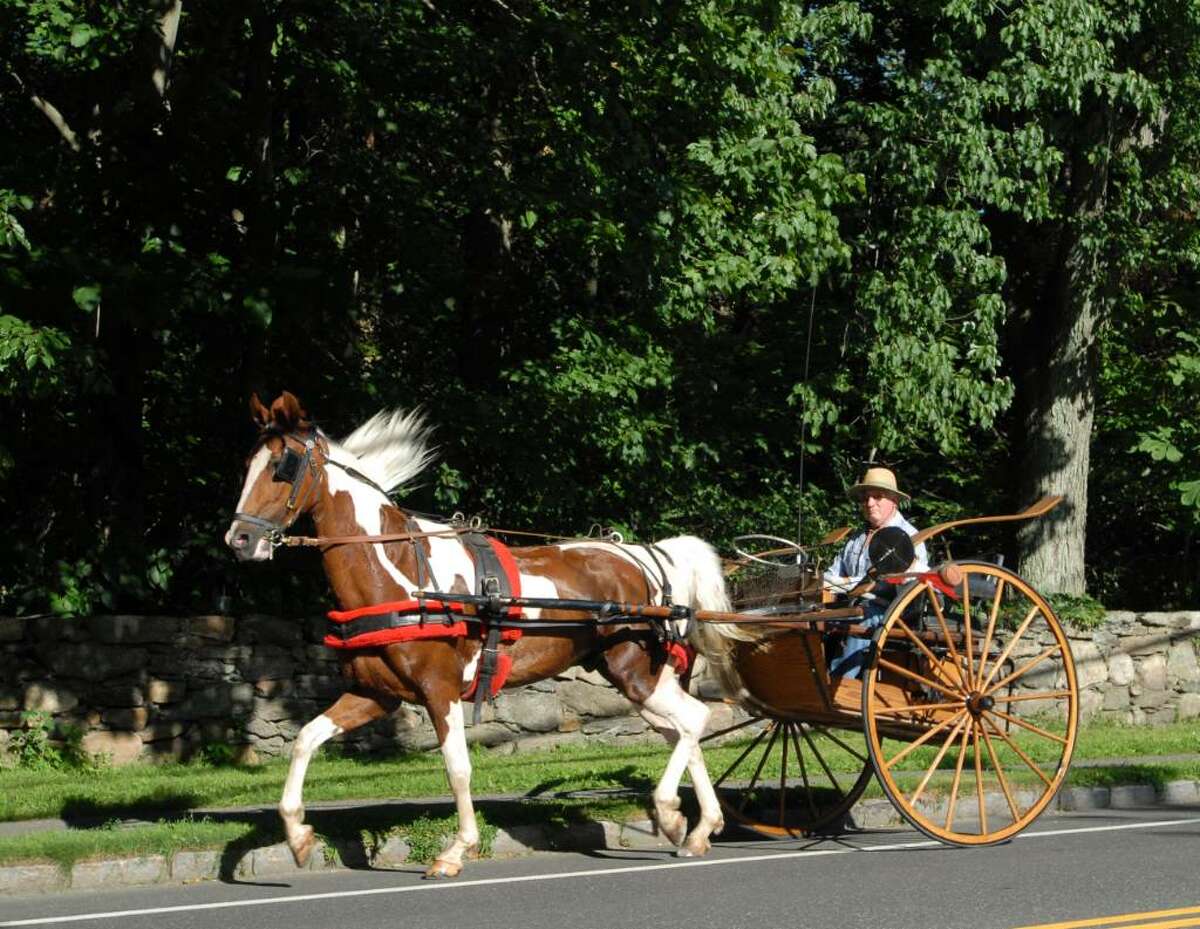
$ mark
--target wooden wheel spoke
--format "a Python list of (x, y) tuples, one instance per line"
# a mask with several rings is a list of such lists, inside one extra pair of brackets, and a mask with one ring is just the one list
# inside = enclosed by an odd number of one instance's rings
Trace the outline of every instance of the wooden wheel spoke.
[(986, 728), (982, 723), (978, 727), (982, 736), (992, 764), (1011, 812), (1014, 822), (1020, 821), (1020, 813), (1013, 798), (1010, 788)]
[(810, 815), (814, 821), (817, 817), (817, 812), (811, 784), (808, 778), (807, 765), (802, 754), (796, 732), (802, 726), (798, 725), (789, 729), (800, 768), (802, 781), (804, 785), (804, 791)]
[(976, 679), (976, 690), (981, 685), (986, 669), (986, 657), (990, 647), (1002, 599), (1005, 578), (1001, 577), (997, 581), (996, 591), (989, 614), (989, 618), (984, 640), (980, 653), (979, 673)]
[(743, 795), (739, 810), (744, 812), (746, 806), (757, 782), (760, 774), (773, 747), (778, 736), (779, 731), (778, 724), (771, 726), (771, 736), (766, 749), (763, 753), (760, 759), (750, 782)]
[(965, 717), (956, 724), (951, 732), (944, 741), (914, 792), (908, 800), (909, 805), (914, 807), (951, 745), (958, 736), (961, 729), (970, 723), (970, 717)]
[[(910, 628), (901, 617), (897, 617), (895, 624), (910, 640), (914, 642), (925, 655), (931, 663), (931, 667), (941, 673), (942, 663), (926, 645)], [(955, 686), (955, 682), (947, 680), (944, 682), (951, 687)]]
[(1067, 739), (1003, 711), (993, 708), (984, 712), (997, 716), (1036, 734), (1064, 745), (1069, 744)]
[(965, 708), (933, 727), (916, 739), (909, 743), (905, 749), (892, 758), (882, 762), (883, 768), (890, 770), (895, 764), (943, 730), (958, 722), (967, 712)]
[(972, 634), (970, 612), (969, 581), (969, 575), (964, 572), (962, 586), (963, 634), (964, 632), (966, 659), (966, 679), (963, 685), (969, 688), (975, 679)]
[(1022, 760), (1026, 765), (1040, 777), (1047, 787), (1052, 787), (1052, 780), (1045, 773), (1037, 763), (1033, 761), (1025, 751), (1000, 728), (988, 720), (991, 725), (992, 734), (1001, 738)]
[(1068, 690), (1056, 690), (1009, 696), (993, 696), (994, 703), (1010, 703), (1035, 700), (1063, 698), (1072, 696), (1072, 692)]
[(702, 743), (707, 742), (761, 721), (761, 717), (752, 717), (747, 719), (705, 736), (701, 740)]
[(828, 765), (812, 739), (807, 727), (802, 726), (800, 729), (802, 735), (823, 770), (840, 797), (844, 797), (845, 793), (842, 789), (840, 783), (835, 775)]
[(763, 729), (737, 758), (725, 771), (721, 776), (714, 781), (714, 788), (720, 787), (724, 781), (741, 763), (767, 735), (771, 731), (773, 727), (769, 727)]
[(1041, 611), (1036, 602), (1030, 609), (1025, 618), (993, 665), (985, 680), (981, 684), (979, 689), (983, 690), (987, 689), (992, 679), (1009, 655), (1034, 618)]
[(834, 742), (865, 765), (869, 763), (869, 756), (849, 746), (830, 730), (820, 729), (822, 735)]
[(927, 582), (925, 586), (929, 598), (940, 626), (957, 675), (962, 686), (965, 690), (969, 684), (962, 675), (961, 660), (945, 619), (941, 606), (937, 598), (937, 593), (932, 586)]
[(962, 731), (962, 740), (959, 751), (955, 772), (950, 791), (945, 829), (948, 830), (952, 829), (953, 819), (957, 801), (957, 797), (960, 786), (962, 772), (966, 756), (971, 731), (971, 727), (964, 727)]
[(964, 705), (963, 698), (952, 702), (948, 702), (912, 704), (901, 707), (882, 707), (874, 709), (875, 716), (891, 716), (915, 714), (940, 710), (961, 709)]
[(787, 770), (789, 736), (791, 723), (783, 723), (784, 733), (781, 748), (781, 765), (779, 795), (779, 809), (778, 822), (780, 826), (784, 825), (786, 817), (786, 792)]
[(935, 681), (911, 671), (888, 660), (881, 657), (878, 660), (878, 665), (942, 693), (952, 698), (962, 699), (962, 694), (954, 691)]
[(1034, 667), (1055, 653), (1062, 651), (1057, 643), (1046, 649), (1036, 657), (1008, 675), (1000, 681), (992, 685), (986, 693), (990, 694), (1022, 676)]
[(979, 745), (979, 724), (972, 724), (974, 762), (978, 799), (978, 806), (980, 821), (980, 835), (988, 833), (987, 825), (986, 802), (983, 780), (982, 763), (982, 758)]

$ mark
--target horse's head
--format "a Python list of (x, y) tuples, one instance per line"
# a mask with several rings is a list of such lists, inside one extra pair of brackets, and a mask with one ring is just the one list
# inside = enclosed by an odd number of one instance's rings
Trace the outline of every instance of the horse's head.
[(272, 556), (274, 546), (288, 527), (315, 505), (323, 472), (322, 465), (327, 454), (327, 441), (312, 424), (297, 398), (286, 390), (267, 408), (254, 393), (250, 399), (251, 417), (260, 430), (257, 442), (247, 461), (247, 471), (237, 510), (224, 539), (240, 560), (266, 560)]

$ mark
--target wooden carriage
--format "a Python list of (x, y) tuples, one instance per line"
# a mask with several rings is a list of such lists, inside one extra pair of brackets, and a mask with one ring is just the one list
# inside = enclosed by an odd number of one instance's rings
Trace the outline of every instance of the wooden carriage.
[[(894, 595), (878, 628), (864, 628), (855, 597), (831, 603), (813, 564), (797, 566), (780, 566), (774, 596), (767, 598), (739, 578), (749, 566), (743, 563), (733, 574), (737, 620), (725, 627), (727, 660), (718, 670), (728, 698), (747, 711), (749, 719), (707, 738), (714, 742), (741, 728), (754, 736), (730, 765), (714, 766), (716, 787), (727, 816), (764, 835), (782, 837), (844, 830), (851, 809), (875, 779), (903, 819), (930, 837), (955, 845), (988, 845), (1013, 837), (1045, 810), (1066, 777), (1076, 736), (1079, 703), (1076, 674), (1067, 637), (1048, 602), (1017, 574), (996, 563), (956, 560), (925, 574), (892, 576)], [(829, 676), (829, 659), (848, 634), (873, 638), (862, 680)], [(1038, 516), (1052, 508), (1060, 498), (1047, 498), (1009, 519)], [(918, 542), (970, 519), (920, 532)]]

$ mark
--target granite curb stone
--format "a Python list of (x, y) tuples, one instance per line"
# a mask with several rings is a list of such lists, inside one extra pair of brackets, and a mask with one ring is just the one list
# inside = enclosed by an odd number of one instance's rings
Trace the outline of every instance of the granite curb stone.
[[(0, 867), (0, 896), (154, 884), (181, 884), (220, 877), (224, 853), (219, 850), (183, 850), (170, 857), (159, 855), (92, 860), (75, 863), (67, 873), (53, 864), (26, 864)], [(619, 823), (605, 820), (558, 826), (530, 824), (499, 830), (492, 844), (493, 857), (515, 857), (543, 851), (590, 850), (667, 850), (671, 846), (649, 819)], [(1165, 783), (1160, 791), (1148, 784), (1107, 787), (1063, 787), (1048, 811), (1073, 811), (1200, 805), (1200, 780), (1178, 780)], [(305, 870), (314, 871), (360, 868), (392, 869), (415, 866), (408, 843), (401, 836), (391, 836), (378, 846), (366, 847), (360, 841), (342, 840), (331, 848), (319, 843)], [(244, 850), (230, 868), (231, 877), (283, 877), (297, 871), (285, 843)], [(903, 826), (903, 819), (885, 798), (872, 798), (858, 802), (850, 814), (857, 829)]]

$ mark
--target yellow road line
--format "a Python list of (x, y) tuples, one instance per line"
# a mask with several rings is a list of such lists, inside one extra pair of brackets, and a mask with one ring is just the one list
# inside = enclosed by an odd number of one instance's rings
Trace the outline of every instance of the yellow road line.
[[(1022, 927), (1018, 929), (1082, 929), (1088, 927), (1120, 926), (1124, 929), (1182, 929), (1186, 927), (1200, 926), (1200, 905), (1192, 907), (1134, 913)], [(1165, 919), (1176, 916), (1189, 916), (1187, 919), (1165, 922), (1141, 922), (1137, 925), (1126, 925), (1140, 921)]]

